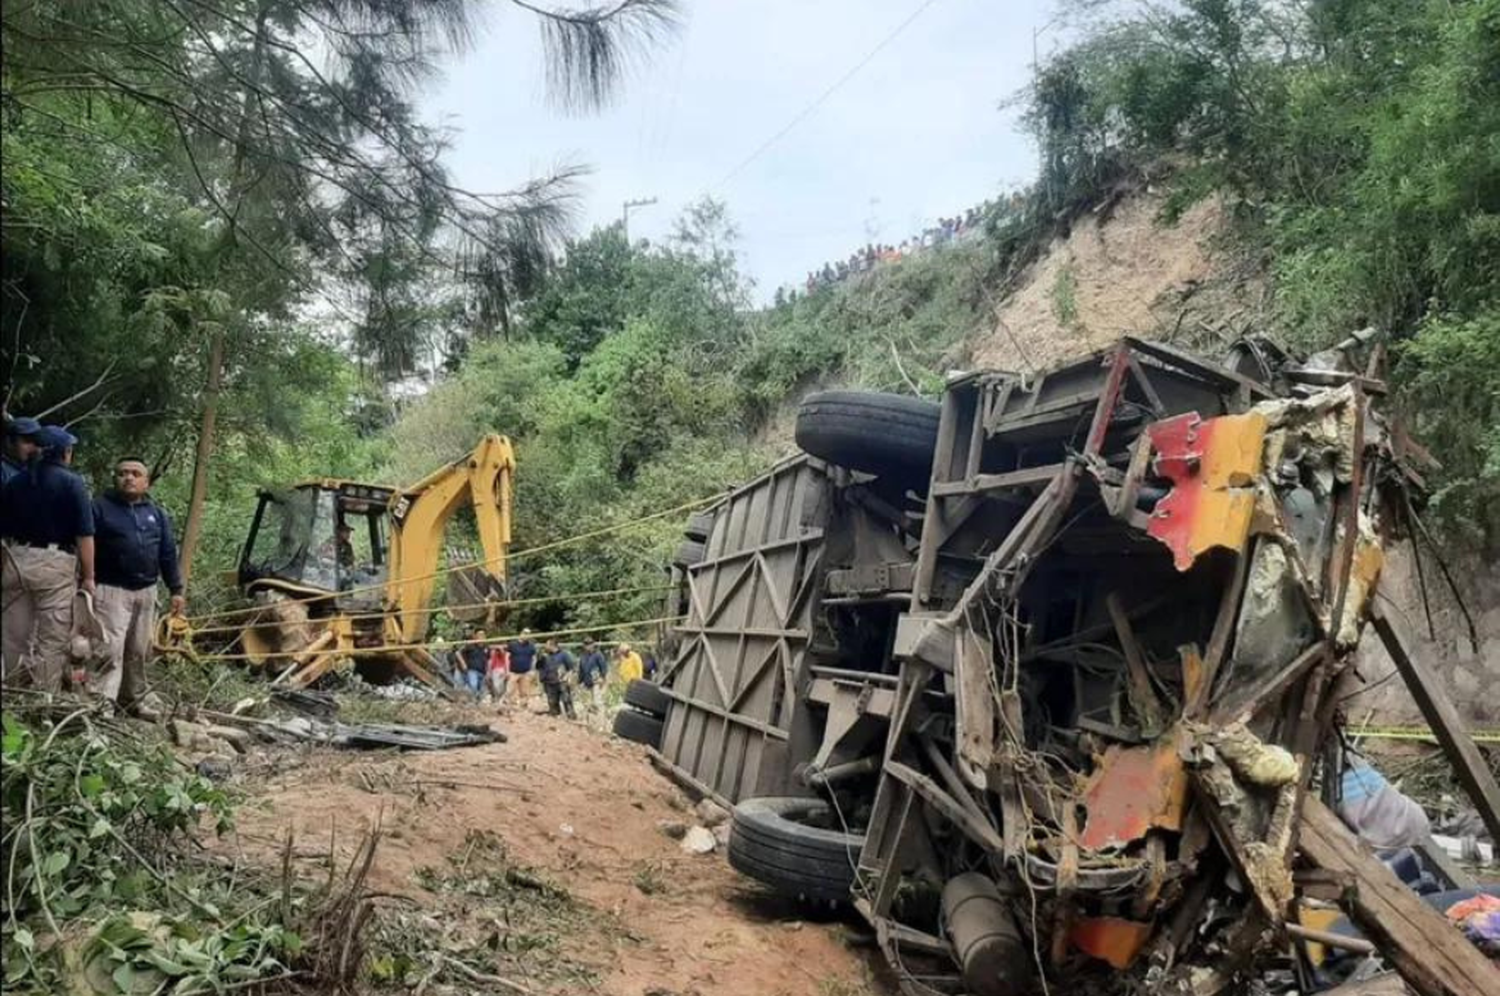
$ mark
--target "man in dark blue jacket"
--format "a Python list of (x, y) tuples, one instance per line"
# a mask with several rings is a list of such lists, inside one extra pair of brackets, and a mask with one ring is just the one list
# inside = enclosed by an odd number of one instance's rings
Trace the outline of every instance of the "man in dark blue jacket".
[(594, 638), (589, 637), (584, 640), (583, 649), (584, 653), (579, 665), (579, 680), (581, 685), (590, 692), (590, 701), (595, 711), (602, 712), (604, 708), (604, 693), (608, 676), (608, 660), (598, 648)]
[(576, 670), (576, 663), (571, 653), (559, 646), (558, 641), (554, 638), (547, 641), (543, 654), (538, 658), (537, 669), (548, 703), (549, 713), (554, 716), (565, 713), (568, 719), (576, 719), (569, 681)]
[(35, 438), (42, 452), (0, 488), (0, 534), (4, 540), (3, 589), (3, 618), (0, 622), (0, 674), (8, 681), (28, 679), (42, 690), (60, 691), (68, 661), (73, 601), (76, 590), (94, 591), (94, 524), (87, 484), (68, 467), (77, 439), (61, 427), (43, 426)]
[(145, 462), (130, 456), (115, 463), (115, 488), (94, 500), (97, 589), (94, 606), (110, 649), (112, 668), (95, 680), (96, 690), (128, 710), (147, 715), (145, 667), (151, 656), (157, 617), (157, 584), (164, 580), (171, 597), (171, 613), (180, 614), (185, 606), (183, 581), (169, 516), (149, 497), (150, 475)]

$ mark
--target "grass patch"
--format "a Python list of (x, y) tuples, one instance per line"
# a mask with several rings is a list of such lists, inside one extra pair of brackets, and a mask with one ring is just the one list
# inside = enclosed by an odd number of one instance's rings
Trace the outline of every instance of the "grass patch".
[(1064, 328), (1073, 328), (1078, 323), (1077, 279), (1071, 266), (1065, 265), (1058, 270), (1050, 291), (1053, 314)]
[(643, 894), (649, 896), (662, 894), (667, 891), (667, 886), (664, 863), (657, 860), (647, 860), (636, 863), (633, 878), (633, 882), (636, 888)]
[[(439, 908), (424, 918), (401, 912), (384, 918), (374, 927), (382, 955), (372, 964), (372, 978), (398, 986), (416, 985), (424, 978), (443, 978), (481, 992), (492, 979), (519, 976), (538, 982), (570, 988), (595, 988), (600, 978), (596, 968), (569, 955), (570, 939), (587, 940), (613, 928), (609, 917), (576, 900), (563, 886), (511, 858), (503, 841), (491, 831), (471, 830), (460, 848), (448, 856), (445, 865), (420, 867), (413, 875), (420, 887), (440, 897)], [(443, 937), (434, 940), (430, 928), (438, 922)]]

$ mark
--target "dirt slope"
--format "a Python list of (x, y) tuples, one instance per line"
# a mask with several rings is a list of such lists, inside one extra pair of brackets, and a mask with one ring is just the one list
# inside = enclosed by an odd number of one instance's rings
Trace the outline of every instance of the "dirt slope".
[(1226, 329), (1241, 330), (1254, 322), (1263, 305), (1263, 285), (1253, 261), (1234, 254), (1226, 237), (1223, 202), (1208, 198), (1191, 207), (1174, 224), (1161, 221), (1164, 197), (1146, 189), (1108, 203), (1076, 220), (1067, 236), (1056, 238), (998, 303), (993, 326), (970, 343), (973, 366), (1021, 371), (1045, 368), (1080, 352), (1102, 347), (1124, 334), (1139, 334), (1193, 344), (1221, 337)]
[[(384, 832), (368, 884), (373, 891), (412, 897), (451, 934), (464, 934), (463, 916), (483, 917), (474, 903), (455, 905), (419, 884), (422, 872), (471, 847), (470, 831), (487, 830), (498, 834), (513, 861), (532, 867), (586, 904), (588, 926), (562, 938), (559, 953), (593, 981), (588, 991), (614, 996), (682, 996), (731, 992), (745, 996), (856, 996), (883, 991), (869, 986), (866, 956), (844, 943), (845, 925), (799, 919), (810, 914), (769, 897), (730, 869), (721, 854), (690, 856), (660, 831), (658, 820), (693, 822), (686, 797), (650, 766), (642, 749), (585, 727), (533, 714), (497, 717), (471, 709), (467, 720), (494, 723), (509, 735), (509, 743), (441, 752), (397, 755), (321, 752), (285, 774), (250, 787), (257, 800), (239, 816), (239, 840), (248, 856), (272, 862), (288, 830), (315, 871), (333, 834), (335, 856), (346, 860), (363, 832), (379, 822)], [(532, 992), (574, 992), (577, 987), (534, 976), (529, 982)], [(637, 880), (659, 885), (660, 892), (645, 894)]]

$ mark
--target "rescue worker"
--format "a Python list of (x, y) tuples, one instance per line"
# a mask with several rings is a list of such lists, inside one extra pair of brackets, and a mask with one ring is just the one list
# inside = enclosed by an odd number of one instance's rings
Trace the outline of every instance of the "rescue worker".
[(627, 684), (631, 681), (644, 678), (644, 664), (639, 654), (634, 651), (628, 643), (621, 643), (619, 649), (619, 678), (622, 683)]
[(584, 640), (583, 655), (579, 665), (579, 679), (582, 686), (589, 691), (593, 708), (597, 711), (602, 711), (604, 707), (604, 693), (608, 672), (608, 663), (604, 653), (598, 649), (594, 638), (589, 637)]
[(6, 419), (3, 460), (0, 464), (0, 487), (25, 470), (27, 466), (36, 456), (39, 450), (37, 438), (42, 426), (35, 419), (27, 417), (18, 417)]
[(185, 605), (183, 580), (170, 518), (150, 496), (151, 475), (144, 460), (131, 456), (116, 461), (113, 488), (94, 500), (96, 578), (95, 609), (109, 648), (111, 669), (94, 681), (99, 694), (116, 701), (124, 710), (153, 719), (155, 710), (147, 702), (146, 666), (151, 657), (158, 612), (157, 585), (164, 581), (169, 594), (171, 615), (182, 615)]
[(518, 640), (511, 641), (508, 648), (510, 657), (511, 672), (515, 680), (517, 697), (524, 708), (535, 695), (535, 667), (537, 663), (538, 649), (531, 637), (531, 630), (523, 629)]
[(482, 630), (476, 630), (472, 635), (471, 639), (459, 652), (464, 664), (464, 686), (477, 700), (482, 696), (485, 677), (487, 672), (490, 653), (486, 640), (488, 635)]
[(69, 650), (73, 595), (78, 590), (95, 591), (93, 508), (86, 483), (68, 467), (77, 438), (59, 427), (44, 426), (36, 437), (42, 454), (0, 489), (0, 537), (3, 541), (3, 616), (0, 620), (0, 675), (6, 679), (28, 657), (31, 683), (45, 691), (61, 691)]
[(568, 719), (576, 719), (569, 680), (577, 666), (572, 654), (560, 648), (556, 639), (548, 639), (537, 667), (543, 689), (546, 695), (549, 714), (555, 716), (565, 712)]

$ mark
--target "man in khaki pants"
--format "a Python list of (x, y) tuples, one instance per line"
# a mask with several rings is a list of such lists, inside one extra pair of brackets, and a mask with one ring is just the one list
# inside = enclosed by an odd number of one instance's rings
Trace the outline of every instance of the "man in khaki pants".
[(95, 690), (130, 712), (149, 717), (145, 669), (150, 658), (157, 619), (157, 584), (164, 579), (170, 593), (172, 614), (180, 614), (184, 608), (183, 583), (170, 518), (149, 496), (150, 476), (145, 462), (129, 456), (116, 462), (113, 489), (93, 501), (96, 535), (98, 583), (94, 607), (109, 647), (111, 668), (95, 679)]
[(73, 596), (76, 590), (94, 591), (94, 521), (87, 486), (69, 467), (76, 438), (61, 428), (46, 425), (36, 437), (42, 453), (0, 489), (0, 535), (3, 539), (3, 616), (0, 620), (0, 673), (6, 681), (28, 681), (44, 691), (60, 691), (68, 659)]

